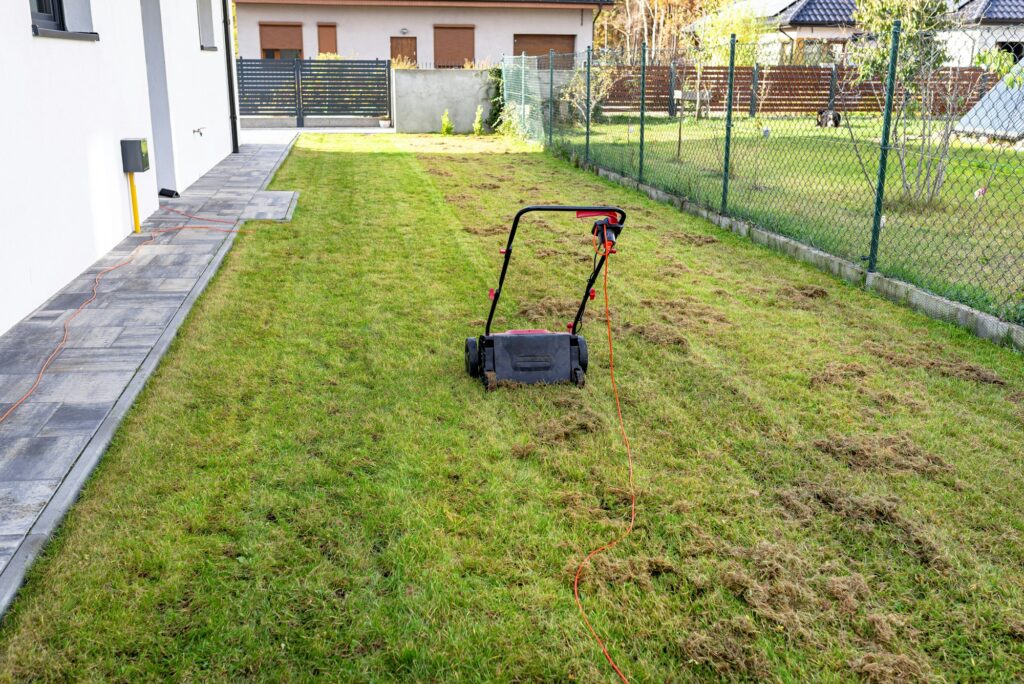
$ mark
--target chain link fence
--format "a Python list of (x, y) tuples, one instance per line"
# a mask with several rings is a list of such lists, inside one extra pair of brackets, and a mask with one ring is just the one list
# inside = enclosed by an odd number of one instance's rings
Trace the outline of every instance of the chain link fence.
[(970, 27), (935, 33), (904, 34), (897, 23), (891, 35), (860, 39), (839, 64), (786, 63), (779, 53), (766, 58), (764, 44), (735, 43), (631, 54), (609, 51), (506, 57), (502, 63), (507, 123), (554, 153), (587, 165), (604, 168), (781, 234), (1014, 323), (1024, 323), (1024, 64), (1015, 51), (1024, 46), (1024, 30), (1013, 27)]

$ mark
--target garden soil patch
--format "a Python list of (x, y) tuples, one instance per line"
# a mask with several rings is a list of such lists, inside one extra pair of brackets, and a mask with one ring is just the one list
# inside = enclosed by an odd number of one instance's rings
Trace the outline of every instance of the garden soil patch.
[(832, 436), (815, 442), (815, 448), (845, 463), (853, 469), (864, 470), (915, 472), (921, 474), (949, 473), (953, 468), (939, 456), (924, 451), (905, 434), (891, 435), (870, 434), (855, 436)]
[(921, 368), (935, 372), (942, 376), (981, 383), (1001, 386), (1006, 384), (1004, 380), (991, 370), (969, 362), (930, 358), (924, 356), (927, 352), (922, 349), (919, 355), (903, 354), (886, 348), (879, 344), (867, 341), (862, 347), (873, 355), (886, 361), (895, 366), (906, 368)]

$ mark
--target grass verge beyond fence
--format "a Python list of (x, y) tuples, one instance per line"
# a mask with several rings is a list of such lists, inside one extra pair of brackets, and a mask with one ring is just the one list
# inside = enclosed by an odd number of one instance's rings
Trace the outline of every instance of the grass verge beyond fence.
[[(854, 67), (843, 65), (761, 64), (755, 46), (736, 44), (729, 62), (729, 48), (665, 52), (643, 49), (637, 54), (604, 51), (505, 58), (503, 69), (508, 117), (528, 139), (543, 143), (556, 154), (607, 169), (802, 242), (1014, 323), (1024, 323), (1024, 151), (1024, 64), (998, 67), (1000, 29), (950, 31), (928, 37), (901, 35), (897, 25), (887, 55), (892, 76), (865, 77)], [(896, 47), (900, 37), (918, 50), (907, 57)], [(929, 43), (931, 52), (922, 57), (920, 44)]]

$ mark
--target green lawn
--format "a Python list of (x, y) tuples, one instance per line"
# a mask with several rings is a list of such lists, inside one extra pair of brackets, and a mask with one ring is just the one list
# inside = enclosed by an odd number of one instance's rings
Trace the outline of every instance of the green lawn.
[[(927, 207), (903, 200), (899, 157), (892, 151), (887, 172), (885, 222), (880, 241), (878, 270), (1015, 322), (1024, 322), (1024, 229), (1020, 223), (1024, 197), (1024, 153), (1000, 144), (968, 144), (959, 140), (952, 145), (941, 196)], [(822, 129), (814, 125), (814, 117), (749, 116), (734, 115), (728, 212), (856, 262), (869, 255), (881, 125), (878, 117), (856, 115), (849, 128)], [(645, 126), (645, 181), (718, 210), (721, 205), (725, 122), (720, 117), (701, 121), (649, 117)], [(599, 119), (591, 129), (591, 161), (635, 178), (639, 170), (639, 117), (617, 116)], [(558, 146), (582, 156), (585, 142), (583, 128), (560, 128)], [(974, 195), (983, 186), (987, 191), (980, 198)]]
[[(0, 664), (4, 680), (222, 679), (372, 681), (612, 681), (612, 675), (572, 603), (571, 575), (582, 553), (621, 531), (628, 516), (625, 457), (617, 436), (600, 325), (589, 315), (591, 366), (588, 387), (503, 388), (489, 394), (463, 371), (462, 340), (480, 329), (500, 263), (498, 250), (514, 211), (528, 203), (615, 203), (627, 209), (630, 220), (610, 272), (617, 373), (637, 462), (638, 522), (634, 535), (587, 570), (581, 591), (591, 619), (633, 681), (692, 681), (716, 676), (786, 680), (1020, 680), (1024, 675), (1024, 372), (1020, 356), (904, 309), (526, 147), (499, 139), (305, 135), (280, 171), (273, 187), (302, 191), (292, 224), (251, 223), (202, 298), (0, 629)], [(502, 305), (504, 325), (544, 324), (558, 330), (588, 266), (587, 224), (565, 217), (526, 223)]]

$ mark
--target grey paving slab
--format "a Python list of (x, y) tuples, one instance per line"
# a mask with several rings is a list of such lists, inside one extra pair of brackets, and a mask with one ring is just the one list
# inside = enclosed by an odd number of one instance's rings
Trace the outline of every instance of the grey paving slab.
[[(6, 420), (0, 424), (0, 454), (5, 450), (5, 440), (11, 440), (24, 437), (30, 437), (40, 433), (62, 404), (55, 402), (26, 402)], [(10, 408), (11, 404), (0, 404), (0, 416)]]
[(59, 485), (60, 480), (52, 479), (41, 481), (26, 481), (0, 482), (0, 535), (27, 535), (37, 517)]
[(0, 572), (6, 566), (8, 562), (20, 545), (23, 539), (23, 535), (4, 535), (0, 537)]
[(91, 436), (100, 422), (104, 419), (113, 407), (114, 402), (100, 403), (65, 403), (58, 405), (36, 434), (40, 436), (48, 437), (78, 435)]
[(123, 329), (121, 333), (116, 340), (112, 343), (111, 347), (120, 347), (127, 346), (132, 347), (141, 345), (152, 348), (163, 333), (166, 327), (161, 326), (135, 326)]
[(65, 372), (100, 371), (135, 371), (145, 359), (151, 348), (150, 346), (121, 346), (106, 348), (80, 348), (64, 349), (51, 364), (48, 372), (56, 373)]
[[(54, 402), (116, 401), (126, 384), (134, 374), (133, 370), (127, 371), (81, 371), (72, 373), (64, 372), (46, 372), (31, 398), (40, 402)], [(35, 377), (36, 376), (0, 376), (0, 400), (9, 403), (17, 400), (31, 385)], [(2, 386), (4, 382), (3, 378), (11, 378), (10, 384), (14, 389)]]
[(65, 475), (88, 441), (90, 435), (81, 434), (77, 435), (39, 436), (16, 439), (9, 443), (0, 461), (0, 483), (15, 484), (19, 482), (30, 482), (42, 480), (58, 480)]
[[(161, 201), (161, 209), (144, 222), (142, 235), (129, 235), (0, 339), (0, 416), (34, 384), (42, 364), (62, 338), (67, 321), (69, 340), (44, 374), (31, 397), (0, 424), (0, 616), (8, 608), (28, 568), (77, 497), (85, 481), (102, 456), (124, 416), (169, 347), (180, 325), (232, 246), (235, 235), (224, 231), (250, 215), (290, 217), (297, 199), (296, 193), (262, 192), (290, 145), (245, 145), (239, 154), (228, 157), (178, 198)], [(104, 275), (97, 288), (98, 298), (73, 317), (74, 312), (90, 297), (97, 273), (128, 259), (128, 263)], [(214, 225), (222, 231), (195, 229), (167, 231), (169, 227)], [(191, 220), (170, 209), (201, 217)], [(228, 223), (210, 222), (211, 217)]]

